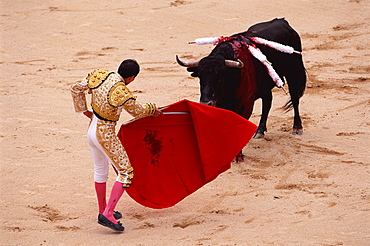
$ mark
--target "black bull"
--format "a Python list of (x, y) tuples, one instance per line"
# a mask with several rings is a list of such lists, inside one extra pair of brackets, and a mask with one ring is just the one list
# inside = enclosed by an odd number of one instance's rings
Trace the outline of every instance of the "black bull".
[[(254, 101), (260, 98), (262, 99), (262, 113), (256, 133), (254, 138), (262, 138), (267, 130), (266, 124), (272, 101), (272, 90), (276, 84), (274, 83), (263, 64), (258, 60), (250, 55), (242, 43), (246, 41), (252, 42), (243, 37), (259, 37), (282, 44), (293, 47), (295, 51), (302, 51), (301, 42), (299, 35), (288, 23), (285, 19), (275, 19), (268, 22), (259, 23), (252, 26), (245, 32), (233, 35), (237, 39), (222, 42), (215, 47), (210, 54), (199, 61), (183, 62), (177, 58), (177, 62), (181, 65), (186, 66), (192, 77), (199, 77), (201, 95), (200, 102), (206, 104), (233, 111), (247, 119), (249, 119), (252, 113)], [(302, 134), (302, 124), (299, 112), (299, 99), (303, 95), (306, 85), (306, 73), (301, 55), (296, 53), (290, 54), (284, 53), (263, 45), (255, 44), (267, 58), (281, 79), (284, 76), (289, 88), (290, 99), (285, 106), (286, 111), (293, 108), (294, 112), (293, 134)], [(238, 58), (244, 64), (243, 68), (238, 67)]]

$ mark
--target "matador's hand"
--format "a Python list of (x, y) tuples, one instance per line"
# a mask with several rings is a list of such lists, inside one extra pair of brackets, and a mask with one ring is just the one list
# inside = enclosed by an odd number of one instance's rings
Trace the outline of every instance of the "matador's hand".
[(87, 110), (83, 112), (84, 115), (89, 118), (92, 119), (93, 113), (92, 111)]
[(155, 112), (152, 116), (155, 117), (157, 117), (163, 114), (163, 112), (157, 108)]

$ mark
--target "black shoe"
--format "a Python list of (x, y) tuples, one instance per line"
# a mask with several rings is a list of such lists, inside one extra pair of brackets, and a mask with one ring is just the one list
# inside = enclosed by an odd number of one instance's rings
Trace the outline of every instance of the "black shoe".
[(115, 224), (106, 218), (104, 215), (100, 214), (98, 217), (98, 222), (99, 224), (109, 228), (115, 231), (120, 231), (120, 232), (124, 231), (124, 228), (120, 222), (118, 220), (117, 224)]
[[(118, 211), (114, 211), (113, 217), (117, 220), (118, 220), (122, 218), (122, 214), (119, 212)], [(98, 221), (99, 219), (100, 213), (99, 215), (98, 213)]]
[(116, 220), (118, 220), (122, 218), (122, 214), (119, 212), (118, 211), (114, 211), (114, 214), (113, 215)]

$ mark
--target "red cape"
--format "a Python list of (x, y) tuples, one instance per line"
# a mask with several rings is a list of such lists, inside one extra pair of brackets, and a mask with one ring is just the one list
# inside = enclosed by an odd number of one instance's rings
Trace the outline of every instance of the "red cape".
[(184, 198), (214, 179), (221, 173), (230, 168), (233, 159), (252, 137), (256, 129), (255, 125), (242, 117), (230, 111), (209, 106), (185, 100), (183, 100), (163, 108), (164, 115), (156, 118), (148, 117), (132, 121), (121, 126), (118, 135), (128, 155), (134, 170), (134, 177), (132, 185), (127, 191), (131, 198), (144, 206), (157, 209), (173, 206)]

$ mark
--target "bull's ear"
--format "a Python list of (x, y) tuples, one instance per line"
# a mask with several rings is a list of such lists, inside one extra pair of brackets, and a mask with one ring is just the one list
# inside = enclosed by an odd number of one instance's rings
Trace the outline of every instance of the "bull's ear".
[(190, 67), (186, 69), (188, 70), (186, 71), (191, 72), (191, 76), (194, 77), (199, 77), (198, 74), (198, 67)]

